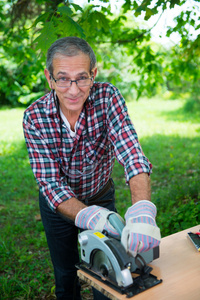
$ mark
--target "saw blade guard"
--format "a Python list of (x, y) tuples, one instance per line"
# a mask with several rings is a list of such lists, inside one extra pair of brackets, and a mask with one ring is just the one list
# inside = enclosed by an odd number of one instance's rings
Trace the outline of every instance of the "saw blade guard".
[(86, 265), (86, 267), (99, 274), (103, 279), (112, 281), (117, 283), (118, 286), (125, 287), (130, 286), (133, 282), (131, 271), (131, 260), (121, 243), (113, 238), (109, 238), (100, 232), (90, 230), (86, 230), (79, 234), (78, 238), (81, 248), (81, 258), (82, 262)]

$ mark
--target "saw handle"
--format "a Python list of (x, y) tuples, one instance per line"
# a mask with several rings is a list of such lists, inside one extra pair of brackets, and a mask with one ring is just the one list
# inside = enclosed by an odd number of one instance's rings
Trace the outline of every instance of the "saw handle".
[(109, 221), (112, 226), (116, 229), (120, 236), (121, 238), (122, 231), (125, 225), (124, 224), (117, 216), (117, 215), (113, 213), (114, 214), (110, 214), (108, 218)]

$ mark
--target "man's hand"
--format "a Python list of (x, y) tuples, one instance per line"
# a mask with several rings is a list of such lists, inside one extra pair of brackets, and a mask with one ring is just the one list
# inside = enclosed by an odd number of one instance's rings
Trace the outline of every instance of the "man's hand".
[(125, 215), (126, 225), (123, 230), (122, 233), (121, 241), (126, 250), (130, 254), (135, 257), (138, 252), (142, 252), (147, 251), (159, 245), (161, 238), (159, 229), (156, 224), (155, 219), (157, 210), (155, 205), (151, 202), (146, 200), (142, 200), (137, 202), (128, 209)]
[(75, 225), (80, 228), (85, 229), (96, 230), (101, 232), (105, 230), (109, 235), (115, 238), (120, 238), (120, 236), (116, 229), (111, 225), (108, 219), (109, 215), (112, 214), (116, 214), (124, 224), (124, 220), (116, 213), (100, 206), (92, 205), (81, 210), (76, 216), (75, 221)]

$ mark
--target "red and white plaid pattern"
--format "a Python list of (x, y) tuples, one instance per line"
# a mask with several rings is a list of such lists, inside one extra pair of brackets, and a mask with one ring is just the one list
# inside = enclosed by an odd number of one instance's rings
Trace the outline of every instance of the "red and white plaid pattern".
[[(85, 110), (83, 109), (77, 122), (77, 133), (75, 137), (71, 137), (68, 129), (62, 120), (63, 143), (61, 149), (59, 149), (60, 141), (60, 133), (59, 120), (52, 92), (49, 93), (36, 101), (27, 108), (24, 114), (23, 124), (25, 139), (33, 172), (41, 190), (45, 196), (50, 206), (54, 210), (62, 202), (72, 197), (82, 200), (95, 195), (107, 182), (111, 175), (113, 169), (115, 157), (124, 167), (127, 184), (134, 175), (145, 172), (150, 174), (152, 165), (144, 155), (138, 140), (136, 132), (128, 114), (125, 102), (118, 89), (111, 84), (95, 82), (90, 91), (86, 104), (88, 127), (88, 131), (90, 139), (88, 141), (85, 118)], [(81, 172), (89, 165), (93, 163), (97, 159), (99, 162), (94, 172), (77, 178), (66, 178), (70, 162), (71, 169), (79, 170)], [(62, 160), (62, 172), (59, 171), (59, 161)]]

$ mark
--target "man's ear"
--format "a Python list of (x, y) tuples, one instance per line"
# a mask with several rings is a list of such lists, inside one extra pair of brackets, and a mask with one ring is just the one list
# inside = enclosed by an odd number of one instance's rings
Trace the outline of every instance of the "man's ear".
[(95, 67), (92, 71), (93, 75), (93, 78), (94, 80), (97, 74), (97, 67)]
[(45, 68), (44, 73), (46, 78), (48, 82), (50, 89), (53, 89), (53, 86), (51, 78), (48, 70), (46, 69)]

